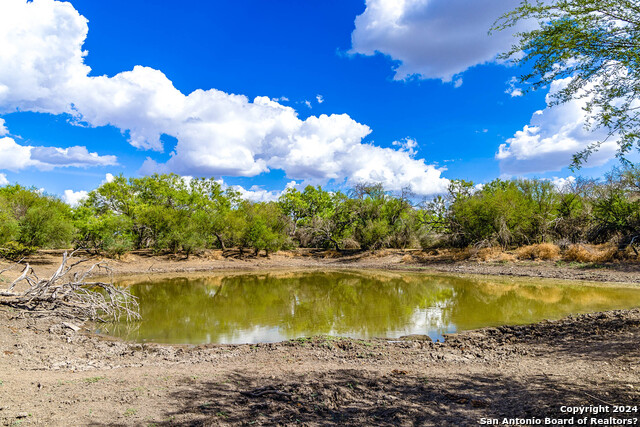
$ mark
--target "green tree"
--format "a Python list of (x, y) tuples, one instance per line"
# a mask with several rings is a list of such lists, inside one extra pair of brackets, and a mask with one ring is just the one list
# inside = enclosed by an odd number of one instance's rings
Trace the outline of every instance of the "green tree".
[(411, 202), (411, 198), (415, 196), (408, 189), (404, 189), (401, 193), (393, 197), (388, 198), (383, 208), (383, 215), (389, 225), (388, 246), (395, 248), (401, 248), (414, 247), (418, 245), (417, 229), (420, 225), (417, 211)]
[(269, 252), (281, 249), (285, 244), (287, 236), (286, 233), (286, 224), (282, 216), (282, 212), (279, 206), (275, 203), (270, 202), (266, 203), (260, 203), (246, 204), (247, 216), (246, 240), (247, 245), (253, 247), (257, 256), (261, 250), (265, 250), (267, 257)]
[(381, 184), (361, 184), (356, 186), (352, 192), (355, 208), (354, 236), (363, 249), (377, 249), (385, 247), (405, 247), (415, 241), (413, 207), (410, 202), (411, 193), (406, 189), (396, 196), (386, 192)]
[(297, 239), (300, 245), (306, 247), (326, 247), (331, 244), (337, 251), (343, 239), (349, 234), (348, 229), (353, 222), (354, 212), (347, 206), (349, 198), (341, 192), (328, 192), (319, 187), (307, 186), (302, 192), (293, 188), (287, 189), (279, 199), (278, 204), (284, 215), (288, 218), (292, 225), (290, 235), (293, 239)]
[[(545, 87), (555, 80), (568, 78), (569, 82), (564, 88), (552, 95), (554, 105), (581, 98), (585, 100), (589, 128), (607, 128), (610, 137), (618, 138), (618, 156), (622, 159), (634, 146), (639, 149), (640, 123), (639, 95), (640, 91), (640, 3), (636, 0), (567, 0), (535, 1), (523, 0), (518, 8), (502, 16), (494, 25), (492, 30), (501, 30), (524, 21), (537, 21), (538, 25), (535, 29), (519, 33), (519, 40), (511, 49), (502, 55), (502, 59), (512, 59), (515, 63), (530, 65), (531, 69), (520, 77), (520, 81), (535, 89)], [(599, 141), (574, 155), (573, 166), (578, 167), (605, 141)]]
[(119, 256), (134, 248), (134, 237), (132, 233), (132, 220), (128, 216), (111, 212), (107, 212), (99, 216), (96, 215), (94, 210), (86, 206), (78, 206), (73, 213), (74, 222), (76, 229), (76, 237), (75, 242), (76, 246), (98, 253), (102, 251), (111, 256)]
[(635, 184), (635, 178), (638, 170), (634, 168), (626, 168), (622, 170), (616, 169), (606, 176), (606, 181), (594, 189), (593, 199), (592, 227), (589, 231), (589, 240), (599, 243), (604, 242), (620, 237), (621, 243), (629, 243), (630, 239), (639, 234), (640, 230), (640, 201)]
[(491, 244), (496, 243), (504, 247), (542, 242), (549, 239), (555, 217), (558, 195), (550, 182), (538, 180), (513, 180), (507, 181), (496, 179), (474, 192), (470, 183), (453, 182), (451, 191), (453, 195), (447, 216), (448, 228), (453, 245), (466, 246), (470, 244)]
[[(175, 253), (182, 251), (188, 256), (193, 252), (212, 246), (216, 240), (223, 249), (230, 233), (230, 216), (233, 205), (239, 200), (237, 193), (232, 190), (223, 191), (220, 184), (212, 179), (186, 179), (174, 174), (156, 174), (148, 177), (126, 179), (122, 176), (118, 176), (111, 182), (104, 184), (90, 194), (82, 207), (86, 212), (77, 209), (77, 225), (81, 236), (80, 241), (84, 241), (93, 247), (108, 251), (107, 247), (123, 248), (132, 243), (134, 248), (152, 248), (157, 251), (168, 250)], [(113, 241), (106, 238), (109, 226), (117, 226), (119, 239)], [(130, 227), (125, 233), (120, 227)], [(92, 219), (92, 215), (99, 219)]]
[(71, 210), (69, 206), (58, 198), (41, 193), (35, 189), (28, 189), (19, 185), (13, 185), (0, 188), (0, 198), (4, 199), (12, 213), (13, 220), (8, 227), (13, 228), (17, 220), (18, 229), (17, 242), (28, 247), (46, 247), (51, 248), (64, 247), (70, 244), (74, 231), (71, 219)]
[(17, 240), (19, 233), (19, 223), (13, 215), (10, 204), (10, 202), (3, 197), (0, 197), (0, 245), (4, 245), (9, 242)]
[(577, 243), (585, 240), (587, 232), (589, 228), (591, 219), (592, 203), (590, 203), (591, 191), (596, 185), (594, 180), (579, 179), (574, 183), (559, 190), (558, 199), (553, 229), (554, 234), (559, 240), (559, 244), (563, 245), (569, 243)]

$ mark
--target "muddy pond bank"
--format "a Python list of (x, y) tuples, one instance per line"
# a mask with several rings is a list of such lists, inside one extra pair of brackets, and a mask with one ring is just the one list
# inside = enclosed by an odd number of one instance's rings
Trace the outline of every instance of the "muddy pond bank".
[[(133, 343), (101, 338), (63, 325), (70, 319), (51, 317), (29, 317), (20, 312), (0, 307), (0, 423), (4, 425), (301, 425), (477, 425), (482, 418), (570, 418), (560, 410), (562, 405), (640, 405), (640, 377), (639, 373), (640, 309), (621, 310), (575, 316), (530, 325), (480, 329), (447, 336), (445, 343), (434, 343), (423, 338), (358, 340), (332, 337), (313, 337), (268, 344), (179, 346)], [(186, 261), (139, 255), (110, 263), (118, 276), (188, 273), (208, 271), (241, 271), (261, 269), (358, 268), (423, 270), (462, 273), (515, 275), (637, 283), (640, 278), (634, 265), (592, 269), (544, 263), (485, 264), (481, 263), (409, 262), (405, 253), (340, 258), (276, 256), (246, 260), (193, 258)], [(57, 266), (57, 254), (40, 253), (31, 259), (32, 266), (46, 274)], [(606, 418), (611, 414), (599, 414), (596, 418)], [(616, 418), (638, 417), (633, 414)]]
[(419, 339), (395, 340), (358, 340), (328, 337), (308, 338), (269, 344), (181, 346), (127, 343), (83, 334), (62, 325), (63, 319), (27, 319), (15, 312), (0, 311), (0, 382), (0, 421), (5, 425), (314, 425), (340, 424), (353, 425), (476, 425), (482, 417), (568, 417), (560, 411), (560, 405), (640, 405), (639, 353), (640, 309), (582, 315), (534, 325), (480, 329), (450, 336), (443, 344)]

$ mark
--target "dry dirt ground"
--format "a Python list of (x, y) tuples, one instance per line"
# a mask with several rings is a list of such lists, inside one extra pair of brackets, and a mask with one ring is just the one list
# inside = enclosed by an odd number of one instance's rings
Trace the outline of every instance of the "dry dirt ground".
[[(589, 425), (611, 425), (611, 417), (640, 425), (639, 412), (613, 413), (616, 405), (640, 406), (640, 309), (577, 316), (533, 325), (481, 329), (448, 336), (445, 343), (434, 343), (416, 336), (401, 340), (362, 340), (316, 337), (271, 344), (247, 345), (171, 346), (111, 341), (63, 326), (68, 319), (52, 317), (34, 317), (0, 305), (0, 425), (42, 425), (46, 426), (97, 425), (420, 425), (447, 426), (478, 425), (482, 419), (527, 418), (570, 420), (572, 415), (562, 411), (562, 406), (606, 406), (611, 412), (589, 415)], [(418, 269), (487, 274), (508, 274), (628, 282), (640, 282), (640, 275), (633, 264), (593, 269), (544, 263), (484, 264), (471, 262), (423, 264), (408, 259), (402, 252), (378, 256), (326, 257), (318, 255), (296, 256), (285, 254), (247, 260), (197, 258), (184, 261), (135, 254), (111, 264), (117, 274), (202, 271), (215, 269), (316, 268), (324, 267)], [(60, 256), (54, 253), (40, 253), (28, 261), (44, 274), (53, 270)], [(590, 418), (600, 418), (605, 424), (592, 423)]]

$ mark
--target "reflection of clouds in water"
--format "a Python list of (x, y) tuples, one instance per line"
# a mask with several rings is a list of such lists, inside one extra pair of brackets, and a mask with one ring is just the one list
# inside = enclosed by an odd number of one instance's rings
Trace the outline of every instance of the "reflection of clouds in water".
[(278, 327), (266, 327), (256, 326), (252, 328), (236, 331), (232, 333), (222, 334), (218, 334), (215, 336), (211, 336), (211, 334), (207, 334), (207, 343), (234, 344), (244, 344), (267, 343), (283, 341), (292, 338), (282, 333)]
[(416, 309), (412, 315), (410, 321), (414, 328), (421, 329), (436, 329), (440, 330), (446, 328), (449, 323), (445, 321), (444, 316), (443, 309), (448, 305), (447, 302), (438, 302), (434, 306), (423, 309)]
[(297, 307), (300, 303), (300, 298), (296, 295), (295, 294), (293, 300), (291, 304), (290, 315), (293, 316), (295, 315), (296, 309)]
[(442, 301), (437, 302), (431, 306), (425, 309), (416, 309), (412, 315), (405, 334), (424, 334), (428, 335), (435, 341), (444, 341), (443, 334), (456, 332), (456, 326), (448, 320), (444, 310), (452, 304), (455, 297), (455, 292), (453, 297)]
[[(405, 335), (420, 334), (425, 334), (435, 341), (444, 341), (443, 334), (456, 332), (455, 325), (446, 320), (445, 310), (453, 301), (453, 297), (437, 302), (431, 306), (423, 309), (418, 308), (413, 312), (408, 321), (402, 328), (384, 333), (377, 333), (369, 334), (365, 332), (359, 334), (352, 331), (346, 333), (333, 328), (322, 335), (358, 338), (371, 338), (375, 337), (398, 338)], [(245, 343), (249, 344), (269, 342), (278, 342), (295, 338), (301, 338), (300, 334), (287, 333), (279, 327), (254, 326), (248, 329), (239, 330), (232, 333), (219, 334), (215, 338), (210, 334), (206, 334), (206, 343), (237, 344)], [(311, 332), (308, 336), (316, 335)]]

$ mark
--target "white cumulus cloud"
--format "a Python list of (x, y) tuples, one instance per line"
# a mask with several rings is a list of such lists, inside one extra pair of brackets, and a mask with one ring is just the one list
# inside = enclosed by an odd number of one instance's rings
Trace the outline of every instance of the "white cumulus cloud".
[(64, 191), (63, 200), (68, 204), (72, 206), (76, 206), (84, 199), (88, 196), (88, 191), (74, 191), (69, 189)]
[(117, 160), (116, 156), (100, 156), (96, 153), (89, 152), (85, 147), (77, 146), (66, 148), (20, 145), (11, 137), (0, 138), (0, 169), (4, 169), (16, 171), (24, 169), (28, 167), (35, 167), (42, 170), (48, 170), (58, 167), (79, 167), (102, 166), (113, 165), (117, 164)]
[(520, 97), (524, 95), (523, 90), (515, 85), (518, 83), (518, 79), (514, 76), (507, 82), (508, 86), (506, 90), (505, 89), (505, 93), (509, 94), (512, 97)]
[(567, 189), (576, 182), (576, 177), (574, 176), (570, 176), (566, 177), (553, 177), (551, 180), (552, 184), (559, 190), (563, 190)]
[[(295, 110), (266, 97), (257, 97), (251, 100), (242, 95), (230, 94), (215, 89), (195, 91), (187, 95), (181, 93), (161, 71), (141, 66), (112, 76), (89, 76), (90, 68), (83, 63), (86, 52), (82, 49), (88, 30), (87, 21), (70, 4), (52, 0), (2, 0), (0, 6), (0, 62), (0, 112), (27, 111), (70, 114), (77, 122), (93, 126), (112, 125), (127, 133), (131, 145), (140, 149), (160, 151), (164, 149), (161, 138), (164, 133), (179, 140), (167, 163), (157, 163), (149, 158), (142, 166), (141, 172), (173, 172), (184, 175), (203, 175), (254, 176), (281, 168), (290, 179), (354, 182), (360, 180), (379, 181), (392, 190), (399, 186), (410, 186), (417, 194), (431, 194), (442, 191), (448, 181), (441, 176), (441, 171), (423, 160), (416, 160), (407, 152), (374, 146), (362, 142), (371, 129), (345, 115), (320, 115), (301, 120)], [(38, 162), (44, 165), (61, 165), (67, 157), (77, 163), (113, 164), (108, 156), (98, 156), (76, 147), (66, 149), (11, 146), (14, 156), (24, 163)]]
[(234, 189), (239, 192), (242, 198), (255, 202), (265, 202), (276, 201), (282, 194), (286, 189), (294, 187), (297, 185), (296, 181), (290, 181), (285, 187), (284, 191), (270, 190), (272, 191), (267, 190), (255, 185), (249, 188), (248, 190), (238, 185), (230, 186)]
[[(230, 188), (238, 192), (241, 198), (255, 202), (265, 202), (276, 201), (287, 189), (299, 186), (299, 184), (295, 181), (291, 181), (286, 184), (284, 189), (280, 191), (276, 190), (267, 190), (257, 185), (254, 185), (247, 189), (239, 185), (229, 185), (222, 179), (215, 180), (220, 184), (223, 191)], [(183, 176), (183, 179), (188, 178)]]
[(400, 141), (394, 141), (391, 145), (400, 147), (400, 151), (402, 151), (406, 152), (412, 156), (416, 154), (417, 153), (416, 149), (418, 146), (418, 144), (416, 140), (411, 138), (405, 138), (404, 140)]
[[(531, 23), (524, 23), (515, 28), (488, 34), (489, 30), (498, 17), (517, 6), (517, 2), (504, 0), (366, 0), (366, 10), (355, 19), (355, 29), (352, 34), (352, 53), (367, 55), (373, 55), (379, 52), (400, 62), (394, 78), (401, 79), (416, 75), (422, 78), (439, 79), (448, 83), (458, 74), (476, 65), (495, 61), (497, 54), (509, 49), (514, 41), (512, 34), (530, 28)], [(455, 80), (456, 87), (462, 84), (462, 80)]]
[(7, 178), (6, 174), (4, 174), (0, 173), (0, 186), (3, 186), (9, 184), (9, 180)]
[[(577, 153), (592, 144), (606, 139), (608, 132), (604, 129), (593, 131), (585, 128), (586, 117), (584, 107), (587, 102), (586, 98), (574, 100), (557, 106), (551, 106), (552, 95), (566, 86), (571, 79), (563, 79), (552, 82), (547, 99), (547, 107), (534, 113), (529, 124), (525, 126), (504, 144), (500, 145), (496, 158), (500, 161), (500, 166), (503, 173), (512, 175), (560, 170), (571, 163), (573, 154)], [(617, 147), (617, 138), (611, 138), (602, 144), (599, 150), (592, 155), (585, 166), (590, 167), (602, 165), (614, 157)]]
[(40, 147), (36, 146), (31, 148), (31, 158), (34, 163), (53, 167), (58, 166), (72, 166), (79, 167), (115, 165), (117, 162), (116, 156), (109, 155), (101, 156), (94, 152), (89, 152), (86, 147), (80, 146), (75, 146), (66, 148), (50, 147)]
[(15, 142), (15, 140), (9, 137), (0, 138), (0, 153), (2, 154), (0, 157), (0, 169), (19, 170), (32, 165), (31, 154), (30, 147), (21, 146)]
[(24, 0), (1, 0), (0, 5), (0, 91), (0, 106), (5, 111), (21, 110), (57, 113), (69, 110), (69, 97), (64, 95), (67, 90), (73, 90), (73, 81), (87, 75), (89, 68), (84, 64), (83, 57), (87, 54), (80, 48), (87, 34), (87, 20), (78, 14), (70, 3), (63, 3), (51, 0), (36, 0), (28, 3)]

